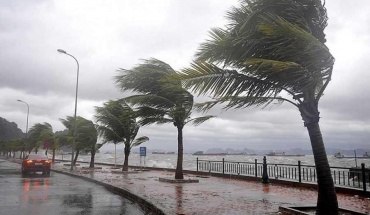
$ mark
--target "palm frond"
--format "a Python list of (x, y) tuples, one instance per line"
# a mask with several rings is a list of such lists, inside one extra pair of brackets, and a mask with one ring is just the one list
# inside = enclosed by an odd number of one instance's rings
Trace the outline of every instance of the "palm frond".
[(116, 101), (111, 100), (105, 103), (104, 103), (103, 107), (95, 107), (96, 112), (95, 119), (98, 123), (97, 127), (99, 134), (103, 138), (105, 142), (112, 142), (116, 143), (123, 142), (128, 143), (135, 139), (139, 129), (139, 123), (135, 120), (138, 116), (137, 111), (134, 111), (128, 104), (126, 100), (121, 99)]
[(225, 97), (221, 99), (217, 100), (221, 103), (227, 103), (224, 108), (225, 109), (236, 108), (236, 109), (240, 108), (244, 108), (253, 106), (260, 107), (264, 108), (276, 101), (275, 105), (279, 105), (284, 101), (282, 98), (278, 97), (255, 97), (243, 96), (239, 96), (237, 97)]
[(143, 136), (138, 138), (137, 138), (132, 142), (131, 147), (131, 148), (134, 147), (138, 146), (143, 143), (149, 141), (149, 138), (147, 136)]
[(144, 62), (135, 67), (130, 70), (123, 69), (119, 69), (118, 72), (119, 74), (115, 76), (115, 83), (122, 91), (131, 90), (134, 92), (143, 93), (157, 93), (161, 88), (163, 82), (166, 82), (166, 78), (171, 74), (175, 72), (169, 65), (159, 60), (155, 59), (143, 60)]
[(187, 122), (185, 123), (191, 123), (195, 126), (197, 126), (212, 118), (216, 117), (215, 116), (209, 115), (205, 116), (199, 117), (196, 118), (193, 118)]
[(173, 101), (163, 96), (156, 94), (142, 94), (140, 95), (136, 95), (130, 96), (125, 98), (126, 101), (135, 106), (139, 106), (140, 107), (144, 106), (148, 106), (159, 109), (170, 109), (174, 107), (175, 105)]
[(222, 69), (213, 64), (208, 63), (204, 62), (196, 62), (191, 65), (191, 68), (184, 69), (182, 74), (179, 75), (183, 81), (185, 87), (190, 88), (194, 91), (198, 92), (199, 95), (203, 94), (208, 93), (216, 97), (232, 96), (236, 96), (247, 92), (256, 96), (270, 96), (275, 94), (283, 89), (277, 88), (275, 83), (252, 76), (254, 74), (242, 74), (234, 70)]
[(324, 68), (332, 66), (334, 62), (334, 59), (326, 46), (310, 33), (301, 28), (300, 27), (289, 22), (283, 18), (273, 14), (267, 13), (260, 16), (260, 21), (257, 26), (260, 32), (261, 39), (268, 46), (260, 52), (270, 51), (269, 56), (274, 56), (274, 60), (292, 61), (310, 70), (316, 70), (320, 71)]
[(194, 109), (199, 112), (206, 112), (215, 106), (215, 105), (220, 104), (221, 104), (221, 102), (216, 100), (212, 100), (214, 101), (209, 101), (201, 103), (198, 103), (194, 105)]
[(174, 121), (174, 119), (165, 118), (161, 117), (145, 117), (147, 118), (142, 118), (138, 123), (143, 126), (153, 124), (160, 124), (173, 123)]

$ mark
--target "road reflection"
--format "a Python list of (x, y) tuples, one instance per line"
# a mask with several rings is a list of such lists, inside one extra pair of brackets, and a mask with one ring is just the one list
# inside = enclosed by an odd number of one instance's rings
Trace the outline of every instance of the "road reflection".
[(21, 175), (19, 164), (13, 163), (7, 161), (0, 164), (0, 214), (13, 215), (29, 214), (30, 215), (40, 215), (61, 214), (66, 215), (89, 214), (126, 214), (145, 215), (138, 205), (116, 194), (110, 192), (103, 187), (97, 185), (83, 180), (57, 173), (53, 173), (49, 176), (38, 173), (34, 174)]
[(182, 184), (177, 184), (179, 185), (175, 186), (176, 194), (176, 210), (177, 214), (183, 214), (183, 188)]
[(26, 178), (25, 178), (20, 182), (23, 183), (23, 200), (25, 203), (36, 204), (40, 204), (44, 202), (48, 201), (49, 193), (49, 177), (42, 178), (36, 177), (36, 175), (32, 176), (34, 177)]

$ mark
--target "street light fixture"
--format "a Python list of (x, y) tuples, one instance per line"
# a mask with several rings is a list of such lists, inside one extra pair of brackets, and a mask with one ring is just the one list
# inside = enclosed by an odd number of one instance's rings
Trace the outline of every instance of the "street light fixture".
[(78, 89), (79, 71), (79, 64), (76, 58), (70, 54), (65, 51), (61, 49), (56, 50), (61, 54), (65, 54), (71, 57), (76, 61), (77, 65), (77, 77), (75, 99), (75, 103), (74, 120), (73, 136), (72, 143), (72, 151), (71, 166), (70, 170), (72, 171), (73, 170), (73, 166), (74, 150), (75, 137), (76, 129), (76, 122), (77, 104)]
[(24, 154), (26, 149), (27, 143), (28, 129), (28, 125), (29, 111), (29, 107), (28, 103), (25, 102), (19, 99), (16, 101), (23, 103), (27, 105), (27, 116), (26, 129), (26, 133), (24, 147), (25, 150), (23, 152), (23, 157), (24, 159)]

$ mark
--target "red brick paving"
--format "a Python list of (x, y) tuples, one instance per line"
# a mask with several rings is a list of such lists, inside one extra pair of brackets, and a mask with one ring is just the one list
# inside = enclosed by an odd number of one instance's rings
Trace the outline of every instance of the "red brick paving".
[[(159, 182), (158, 177), (174, 177), (174, 172), (158, 171), (154, 170), (135, 173), (112, 173), (110, 167), (104, 166), (102, 170), (82, 170), (81, 167), (76, 167), (74, 173), (116, 186), (129, 191), (148, 200), (161, 209), (167, 214), (184, 214), (188, 215), (195, 214), (209, 215), (258, 214), (278, 214), (278, 206), (294, 206), (315, 205), (317, 194), (316, 190), (312, 189), (292, 187), (284, 185), (274, 184), (265, 185), (258, 182), (212, 177), (206, 178), (199, 178), (194, 175), (185, 175), (185, 178), (194, 178), (199, 179), (199, 183), (176, 184), (163, 182)], [(339, 206), (366, 213), (370, 213), (370, 202), (369, 198), (359, 198), (357, 196), (337, 193)], [(53, 168), (70, 172), (68, 167), (64, 167), (60, 164), (55, 164)]]

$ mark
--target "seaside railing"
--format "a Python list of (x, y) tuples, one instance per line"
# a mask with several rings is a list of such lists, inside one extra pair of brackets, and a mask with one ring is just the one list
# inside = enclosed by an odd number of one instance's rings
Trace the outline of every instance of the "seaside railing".
[[(220, 173), (230, 175), (240, 175), (264, 178), (271, 178), (279, 180), (293, 181), (301, 183), (317, 183), (317, 175), (315, 166), (309, 165), (301, 165), (300, 160), (296, 165), (292, 164), (277, 164), (264, 162), (260, 164), (255, 158), (255, 162), (247, 162), (225, 161), (224, 157), (221, 161), (202, 160), (197, 158), (197, 171), (213, 173)], [(344, 167), (331, 167), (331, 172), (335, 186), (341, 186), (360, 189), (369, 192), (370, 182), (370, 168), (365, 168), (365, 164), (361, 164), (361, 167), (354, 167), (350, 168)], [(263, 171), (264, 167), (266, 172), (265, 176)]]

